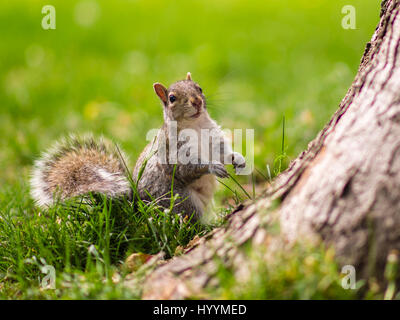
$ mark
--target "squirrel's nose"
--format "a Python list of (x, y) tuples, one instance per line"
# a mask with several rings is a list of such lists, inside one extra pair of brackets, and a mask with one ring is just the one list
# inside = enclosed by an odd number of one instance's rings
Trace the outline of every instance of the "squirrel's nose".
[(202, 105), (202, 100), (198, 97), (191, 97), (190, 100), (191, 104), (199, 110)]

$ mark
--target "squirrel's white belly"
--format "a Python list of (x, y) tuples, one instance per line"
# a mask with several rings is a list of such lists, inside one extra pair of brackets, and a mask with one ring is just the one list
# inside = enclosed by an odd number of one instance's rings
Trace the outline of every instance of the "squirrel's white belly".
[(191, 200), (194, 205), (198, 208), (199, 212), (203, 214), (212, 201), (213, 195), (215, 191), (216, 187), (216, 180), (215, 176), (211, 174), (207, 174), (199, 178), (189, 185), (189, 191)]

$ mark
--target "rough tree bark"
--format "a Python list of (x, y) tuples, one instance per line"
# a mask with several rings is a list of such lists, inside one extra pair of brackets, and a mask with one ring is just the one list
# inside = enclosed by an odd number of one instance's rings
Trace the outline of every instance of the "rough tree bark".
[[(334, 246), (338, 261), (342, 264), (351, 264), (355, 266), (359, 276), (366, 277), (373, 274), (379, 277), (382, 273), (388, 253), (392, 249), (400, 249), (400, 70), (399, 66), (400, 20), (400, 0), (383, 0), (380, 22), (371, 40), (367, 45), (355, 80), (330, 121), (308, 147), (256, 202), (243, 205), (228, 217), (228, 224), (189, 244), (183, 255), (172, 259), (155, 269), (145, 281), (143, 298), (177, 299), (201, 294), (203, 288), (216, 281), (214, 275), (216, 270), (215, 257), (227, 264), (236, 265), (240, 274), (240, 266), (245, 259), (238, 248), (244, 243), (273, 247), (287, 245), (300, 239), (317, 237)], [(279, 221), (281, 233), (278, 239), (272, 240), (264, 226), (276, 217)], [(274, 199), (279, 201), (278, 207), (273, 207)], [(269, 209), (274, 214), (265, 214)]]

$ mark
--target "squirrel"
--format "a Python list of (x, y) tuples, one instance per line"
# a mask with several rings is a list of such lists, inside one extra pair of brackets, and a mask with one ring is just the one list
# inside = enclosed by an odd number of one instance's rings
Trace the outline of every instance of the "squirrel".
[[(200, 219), (209, 207), (216, 189), (216, 177), (225, 178), (229, 176), (224, 164), (233, 164), (237, 174), (245, 167), (245, 158), (239, 153), (233, 152), (230, 144), (217, 124), (208, 114), (205, 97), (200, 86), (192, 80), (191, 74), (187, 73), (186, 79), (173, 83), (168, 89), (158, 82), (153, 85), (154, 91), (162, 102), (164, 122), (154, 138), (145, 148), (139, 157), (134, 168), (132, 179), (130, 179), (126, 163), (127, 158), (120, 148), (103, 137), (97, 140), (91, 134), (82, 137), (71, 135), (58, 142), (35, 163), (31, 178), (31, 196), (40, 207), (47, 207), (53, 204), (56, 198), (62, 201), (77, 196), (97, 192), (112, 198), (126, 197), (132, 200), (132, 187), (130, 181), (135, 181), (137, 193), (141, 200), (148, 202), (154, 201), (162, 208), (169, 209), (171, 205), (171, 196), (178, 195), (171, 212), (189, 216), (193, 216), (195, 220)], [(204, 132), (212, 134), (205, 135), (203, 140)]]

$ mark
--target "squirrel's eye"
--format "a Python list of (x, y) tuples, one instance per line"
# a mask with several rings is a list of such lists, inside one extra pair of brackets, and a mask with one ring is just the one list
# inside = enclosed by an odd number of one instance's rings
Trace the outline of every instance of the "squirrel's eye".
[(202, 93), (202, 89), (203, 88), (199, 87), (198, 88), (200, 92), (201, 93)]
[(169, 98), (170, 102), (172, 103), (176, 101), (176, 97), (174, 95), (170, 95)]

